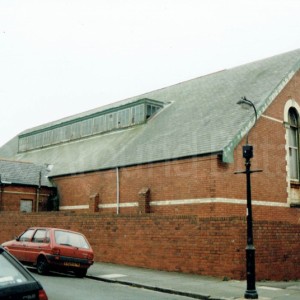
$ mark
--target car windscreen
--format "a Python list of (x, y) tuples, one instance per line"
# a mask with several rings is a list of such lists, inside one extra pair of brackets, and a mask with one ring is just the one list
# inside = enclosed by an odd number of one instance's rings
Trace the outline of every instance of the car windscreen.
[(0, 254), (0, 288), (6, 286), (24, 283), (25, 282), (31, 281), (30, 278), (26, 277), (21, 272), (5, 255), (3, 252), (1, 256)]
[(63, 231), (59, 230), (55, 230), (55, 240), (56, 244), (75, 247), (80, 248), (89, 249), (90, 247), (85, 238), (80, 234), (75, 233), (71, 232)]

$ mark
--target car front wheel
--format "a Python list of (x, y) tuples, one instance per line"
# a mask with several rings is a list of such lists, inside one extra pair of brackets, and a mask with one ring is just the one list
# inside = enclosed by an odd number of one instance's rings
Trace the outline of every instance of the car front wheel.
[(43, 275), (47, 274), (49, 271), (49, 265), (45, 257), (39, 257), (37, 261), (37, 266), (36, 264), (38, 274)]

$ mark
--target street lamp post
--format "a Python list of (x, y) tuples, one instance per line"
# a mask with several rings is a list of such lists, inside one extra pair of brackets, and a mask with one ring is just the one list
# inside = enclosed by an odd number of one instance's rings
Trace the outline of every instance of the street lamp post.
[[(246, 136), (246, 145), (243, 146), (243, 157), (245, 160), (245, 171), (234, 172), (237, 174), (246, 174), (247, 203), (247, 235), (246, 258), (246, 266), (247, 288), (244, 295), (245, 299), (258, 299), (258, 294), (256, 290), (255, 279), (255, 250), (253, 238), (253, 232), (252, 209), (251, 186), (251, 173), (257, 172), (261, 172), (263, 170), (251, 170), (251, 159), (253, 156), (253, 146), (248, 144), (248, 140), (249, 130)], [(257, 112), (255, 107), (253, 103), (245, 97), (242, 97), (237, 103), (249, 108), (252, 107), (255, 113), (255, 121), (254, 126), (257, 120)]]

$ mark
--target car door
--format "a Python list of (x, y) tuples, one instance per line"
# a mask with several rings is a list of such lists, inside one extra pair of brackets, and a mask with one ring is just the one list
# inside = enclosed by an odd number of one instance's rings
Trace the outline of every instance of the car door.
[(43, 228), (37, 228), (30, 242), (27, 243), (27, 254), (26, 261), (31, 263), (35, 263), (37, 260), (37, 258), (41, 252), (46, 253), (44, 252), (49, 252), (49, 234), (47, 229)]
[(9, 247), (9, 252), (15, 256), (18, 260), (23, 261), (27, 261), (27, 250), (28, 244), (31, 240), (32, 237), (35, 230), (36, 229), (28, 229), (15, 240), (12, 243)]

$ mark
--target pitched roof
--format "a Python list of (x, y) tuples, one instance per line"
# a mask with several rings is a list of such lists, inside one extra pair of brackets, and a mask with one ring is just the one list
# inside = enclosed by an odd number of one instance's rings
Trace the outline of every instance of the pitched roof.
[(249, 112), (240, 109), (236, 102), (244, 95), (254, 103), (260, 116), (299, 69), (300, 65), (300, 49), (297, 50), (201, 77), (158, 90), (134, 97), (70, 117), (27, 130), (23, 134), (58, 126), (74, 121), (145, 98), (155, 100), (163, 103), (164, 107), (145, 123), (120, 130), (113, 131), (70, 142), (26, 152), (17, 153), (18, 146), (17, 137), (0, 149), (0, 155), (19, 160), (26, 160), (41, 164), (45, 163), (54, 164), (51, 176), (105, 169), (179, 158), (216, 153), (221, 153), (224, 161), (230, 163), (233, 159), (233, 150), (253, 123), (254, 117), (249, 116)]
[(36, 165), (32, 163), (4, 160), (0, 160), (0, 175), (1, 183), (8, 184), (33, 185), (31, 186), (47, 186), (51, 187), (52, 185), (49, 180), (47, 176), (49, 172), (48, 173), (46, 165), (42, 166)]

